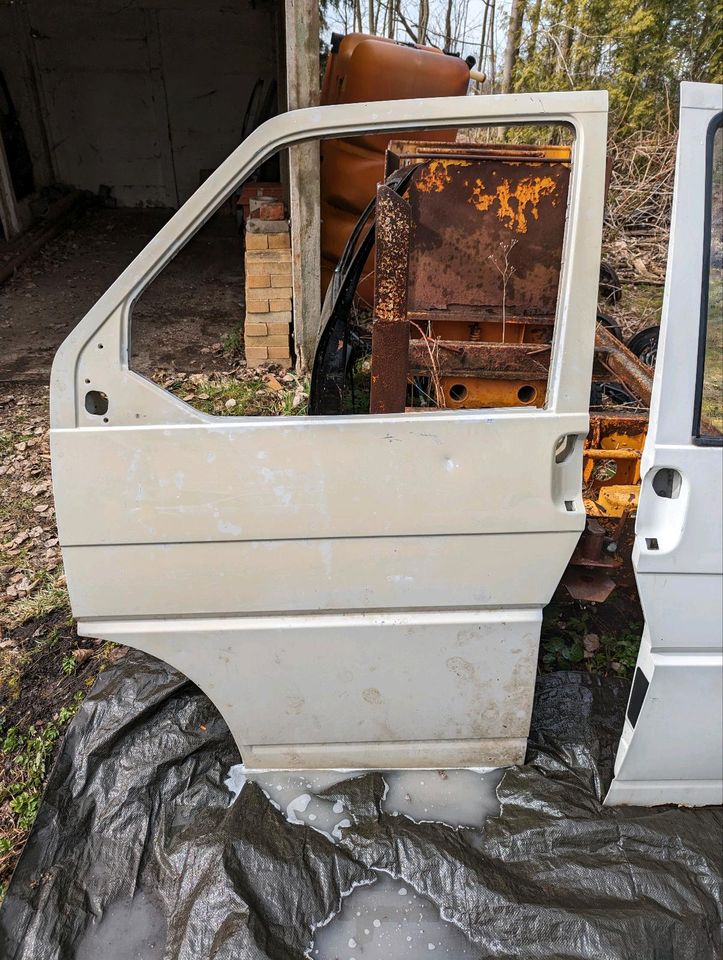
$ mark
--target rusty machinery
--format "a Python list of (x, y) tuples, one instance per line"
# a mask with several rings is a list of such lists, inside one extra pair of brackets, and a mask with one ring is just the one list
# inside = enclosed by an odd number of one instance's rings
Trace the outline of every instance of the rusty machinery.
[[(355, 385), (355, 364), (369, 352), (369, 325), (351, 323), (353, 294), (370, 249), (376, 241), (373, 316), (371, 326), (371, 378), (367, 411), (386, 414), (420, 406), (457, 408), (544, 405), (563, 252), (571, 156), (570, 146), (406, 142), (392, 141), (387, 152), (385, 181), (360, 221), (339, 263), (325, 307), (324, 327), (315, 362), (311, 396), (311, 413), (336, 413), (349, 410), (344, 388)], [(598, 324), (591, 399), (591, 425), (585, 448), (583, 476), (588, 525), (563, 580), (572, 597), (603, 601), (616, 585), (611, 575), (622, 565), (628, 518), (635, 514), (653, 371), (621, 343), (618, 330), (601, 316)]]

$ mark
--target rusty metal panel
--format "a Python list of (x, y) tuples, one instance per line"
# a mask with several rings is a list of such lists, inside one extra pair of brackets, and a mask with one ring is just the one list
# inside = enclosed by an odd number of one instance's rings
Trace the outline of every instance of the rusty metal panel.
[[(514, 377), (519, 379), (532, 378), (542, 378), (546, 380), (549, 367), (550, 346), (546, 344), (466, 342), (439, 339), (434, 342), (437, 369), (440, 374), (462, 374), (482, 378)], [(411, 340), (409, 347), (410, 373), (423, 375), (429, 373), (430, 363), (429, 349), (421, 338)]]
[(409, 321), (407, 315), (407, 287), (408, 265), (412, 227), (409, 204), (396, 192), (383, 184), (378, 187), (377, 196), (376, 259), (370, 407), (370, 413), (393, 413), (404, 412), (406, 400), (409, 340)]
[(528, 318), (545, 318), (552, 324), (558, 293), (570, 171), (570, 161), (479, 159), (432, 159), (415, 175), (409, 189), (409, 201), (416, 235), (410, 255), (409, 310), (444, 310), (460, 305), (482, 311), (492, 306), (499, 317), (504, 299), (506, 312)]
[(645, 364), (600, 323), (598, 323), (596, 333), (596, 355), (612, 374), (617, 379), (622, 383), (647, 407), (650, 403), (652, 393), (653, 377), (653, 372), (649, 366)]
[[(406, 192), (414, 230), (409, 251), (407, 310), (411, 322), (408, 375), (430, 377), (430, 393), (439, 405), (451, 408), (544, 405), (562, 258), (571, 160), (571, 148), (502, 144), (438, 144), (395, 141), (387, 154), (387, 172), (412, 163), (419, 165)], [(383, 346), (375, 326), (373, 345), (373, 391), (396, 364), (396, 384), (389, 387), (399, 397), (401, 361), (388, 353), (401, 350), (401, 341)], [(394, 229), (381, 208), (377, 213), (378, 230)], [(377, 312), (385, 312), (384, 291), (380, 286), (376, 298)], [(401, 284), (402, 262), (398, 256), (392, 268)], [(372, 406), (372, 412), (390, 408)]]

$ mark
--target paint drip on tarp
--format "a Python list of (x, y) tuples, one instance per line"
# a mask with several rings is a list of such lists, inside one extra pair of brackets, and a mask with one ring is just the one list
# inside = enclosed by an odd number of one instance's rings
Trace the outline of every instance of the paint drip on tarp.
[[(479, 826), (456, 827), (384, 809), (387, 784), (378, 772), (345, 779), (293, 804), (292, 815), (249, 778), (229, 793), (229, 772), (240, 759), (225, 725), (207, 698), (181, 675), (146, 655), (132, 651), (102, 676), (71, 725), (59, 752), (36, 823), (0, 911), (0, 956), (9, 960), (129, 960), (299, 960), (323, 957), (324, 932), (373, 892), (373, 885), (392, 885), (417, 898), (419, 917), (438, 913), (460, 939), (459, 957), (705, 960), (720, 953), (721, 808), (602, 808), (628, 695), (626, 682), (563, 672), (539, 677), (527, 763), (507, 771), (496, 789), (502, 809)], [(300, 819), (322, 802), (348, 822), (331, 834)], [(347, 953), (363, 960), (357, 933), (352, 933)], [(411, 955), (403, 937), (388, 959)], [(361, 920), (361, 935), (381, 926), (381, 920)], [(436, 942), (432, 938), (422, 948), (433, 957)]]

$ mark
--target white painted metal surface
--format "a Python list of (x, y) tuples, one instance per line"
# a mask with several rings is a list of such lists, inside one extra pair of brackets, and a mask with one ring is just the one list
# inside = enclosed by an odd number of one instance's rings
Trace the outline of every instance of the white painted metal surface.
[(708, 282), (706, 210), (710, 203), (708, 167), (711, 135), (723, 112), (723, 86), (685, 83), (681, 88), (681, 112), (673, 215), (661, 333), (648, 433), (642, 463), (643, 475), (633, 560), (646, 623), (628, 713), (616, 761), (616, 776), (606, 799), (606, 804), (704, 804), (723, 803), (723, 446), (696, 439), (695, 411), (699, 377), (699, 349), (706, 330), (700, 321), (707, 305), (703, 292)]
[[(53, 365), (51, 399), (53, 477), (59, 528), (71, 600), (82, 634), (118, 640), (163, 658), (195, 680), (223, 713), (249, 767), (446, 767), (520, 762), (529, 725), (542, 606), (548, 602), (585, 523), (581, 491), (581, 447), (587, 429), (602, 215), (607, 102), (605, 93), (568, 93), (344, 105), (295, 111), (270, 121), (251, 135), (193, 196), (112, 286), (62, 345)], [(546, 407), (324, 418), (214, 418), (197, 411), (128, 368), (131, 305), (162, 268), (256, 165), (281, 147), (322, 136), (524, 121), (572, 124), (576, 137), (556, 329)], [(105, 392), (110, 405), (104, 417), (86, 411), (85, 396), (90, 389)], [(563, 463), (554, 454), (566, 434), (578, 439)]]

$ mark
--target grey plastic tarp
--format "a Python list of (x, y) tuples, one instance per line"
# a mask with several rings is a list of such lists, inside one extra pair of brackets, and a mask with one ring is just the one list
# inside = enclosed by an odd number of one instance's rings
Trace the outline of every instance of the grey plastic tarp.
[(627, 698), (628, 683), (573, 672), (539, 677), (527, 763), (506, 773), (497, 789), (502, 811), (479, 830), (419, 822), (382, 812), (383, 775), (360, 775), (326, 791), (351, 810), (351, 825), (337, 844), (308, 826), (289, 823), (255, 783), (247, 782), (233, 803), (223, 780), (239, 757), (225, 725), (206, 697), (182, 676), (150, 657), (132, 651), (102, 676), (71, 725), (60, 750), (35, 825), (0, 912), (0, 957), (21, 960), (301, 960), (313, 941), (313, 930), (339, 909), (343, 894), (386, 873), (405, 881), (464, 931), (479, 958), (585, 958), (589, 960), (707, 960), (720, 956), (721, 809), (605, 808), (600, 804), (609, 780)]

